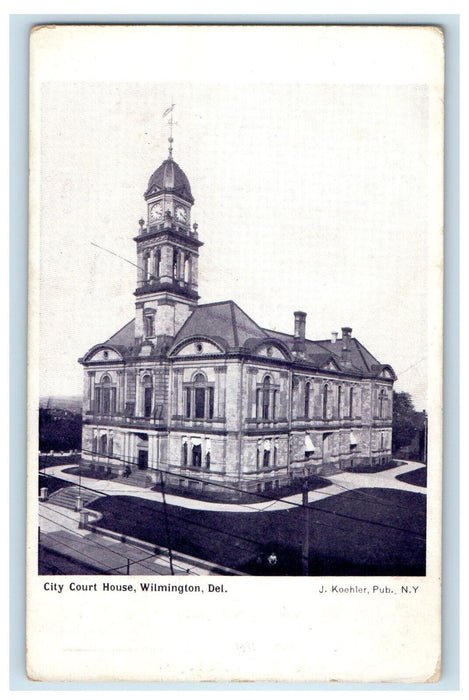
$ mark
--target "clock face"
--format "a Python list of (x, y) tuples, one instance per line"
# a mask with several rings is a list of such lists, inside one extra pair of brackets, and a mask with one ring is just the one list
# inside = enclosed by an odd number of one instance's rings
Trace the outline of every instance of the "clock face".
[(179, 206), (179, 207), (176, 208), (176, 217), (178, 221), (182, 222), (186, 222), (187, 216), (187, 212), (185, 208)]
[(151, 220), (155, 220), (161, 218), (163, 211), (161, 203), (154, 203), (150, 208), (150, 216)]

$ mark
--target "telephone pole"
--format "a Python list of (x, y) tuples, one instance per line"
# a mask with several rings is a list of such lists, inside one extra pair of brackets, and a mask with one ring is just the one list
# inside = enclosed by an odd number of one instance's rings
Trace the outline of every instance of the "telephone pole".
[(308, 477), (303, 478), (302, 501), (304, 521), (304, 528), (302, 548), (302, 576), (309, 576), (309, 518), (308, 495), (309, 482)]

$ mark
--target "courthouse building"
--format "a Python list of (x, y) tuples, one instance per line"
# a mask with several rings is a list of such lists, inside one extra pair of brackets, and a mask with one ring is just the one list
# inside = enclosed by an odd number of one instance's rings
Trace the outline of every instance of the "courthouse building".
[(292, 310), (292, 334), (266, 329), (249, 317), (233, 300), (199, 305), (198, 262), (201, 246), (196, 223), (191, 225), (192, 191), (187, 177), (172, 157), (171, 145), (169, 156), (152, 175), (144, 195), (147, 205), (147, 221), (141, 220), (136, 238), (138, 276), (135, 294), (135, 318), (108, 339), (95, 345), (79, 360), (84, 368), (82, 464), (101, 464), (121, 472), (128, 463), (132, 470), (162, 471), (171, 487), (223, 491), (228, 499), (231, 492), (222, 486), (240, 487), (255, 492), (273, 491), (300, 476), (365, 465), (383, 464), (391, 460), (393, 368), (378, 361), (346, 327), (324, 340), (308, 340), (305, 312)]

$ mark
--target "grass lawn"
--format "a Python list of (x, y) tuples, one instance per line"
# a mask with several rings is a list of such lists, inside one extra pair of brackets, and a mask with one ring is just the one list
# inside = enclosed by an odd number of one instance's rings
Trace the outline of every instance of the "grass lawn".
[[(393, 575), (408, 576), (425, 574), (426, 499), (423, 495), (391, 489), (374, 488), (348, 492), (312, 504), (309, 513), (310, 553), (309, 559), (310, 575)], [(282, 511), (243, 513), (193, 510), (167, 505), (171, 545), (173, 549), (254, 575), (301, 575), (301, 551), (304, 528), (304, 511), (301, 507)], [(162, 504), (127, 496), (101, 498), (93, 502), (93, 509), (104, 513), (100, 526), (163, 546), (167, 545), (163, 508)], [(272, 566), (266, 560), (271, 553), (276, 553), (277, 563)]]
[(385, 464), (367, 465), (360, 465), (352, 467), (343, 468), (342, 470), (346, 472), (361, 473), (377, 473), (389, 470), (406, 463), (398, 460), (393, 460)]
[(73, 486), (73, 484), (67, 481), (51, 476), (43, 474), (40, 474), (39, 479), (39, 492), (42, 487), (47, 487), (49, 495), (60, 489), (67, 487)]
[(427, 471), (426, 467), (422, 467), (413, 471), (403, 474), (396, 476), (396, 479), (416, 486), (427, 487)]

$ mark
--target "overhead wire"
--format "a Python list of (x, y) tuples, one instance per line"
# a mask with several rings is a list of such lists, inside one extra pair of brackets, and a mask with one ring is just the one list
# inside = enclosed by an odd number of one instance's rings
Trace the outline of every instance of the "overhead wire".
[[(317, 508), (313, 506), (295, 502), (283, 497), (276, 497), (272, 495), (267, 495), (259, 493), (253, 494), (253, 492), (232, 485), (220, 484), (191, 473), (188, 478), (209, 485), (218, 487), (252, 496), (260, 497), (265, 500), (288, 504), (298, 508), (308, 508), (309, 510), (330, 513), (336, 516), (356, 521), (375, 525), (381, 527), (386, 527), (395, 530), (405, 532), (420, 538), (422, 537), (420, 533), (396, 526), (341, 513), (337, 513), (324, 508)], [(121, 462), (138, 468), (138, 464), (118, 456), (113, 456), (113, 458)], [(155, 470), (175, 477), (175, 473), (159, 466)], [(100, 454), (89, 450), (82, 451), (92, 455), (98, 455)], [(324, 524), (317, 521), (315, 522), (318, 524)]]

